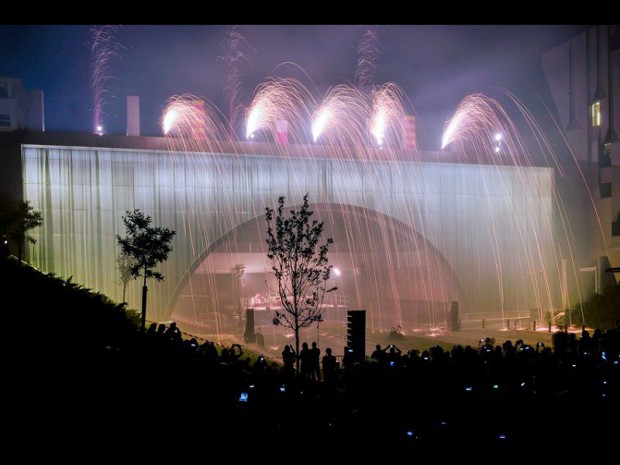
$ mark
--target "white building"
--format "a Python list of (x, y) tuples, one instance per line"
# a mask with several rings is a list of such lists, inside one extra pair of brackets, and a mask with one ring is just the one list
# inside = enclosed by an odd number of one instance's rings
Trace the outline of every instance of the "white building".
[(25, 129), (36, 131), (44, 131), (44, 110), (43, 93), (39, 90), (26, 91), (21, 81), (16, 78), (4, 77), (0, 77), (0, 131), (12, 131)]

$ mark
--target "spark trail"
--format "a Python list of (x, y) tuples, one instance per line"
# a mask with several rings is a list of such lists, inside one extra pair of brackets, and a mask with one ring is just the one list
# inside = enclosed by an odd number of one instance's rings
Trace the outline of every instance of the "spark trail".
[(93, 132), (97, 134), (102, 134), (104, 130), (104, 109), (106, 101), (106, 97), (112, 94), (109, 83), (112, 79), (112, 65), (114, 60), (118, 58), (123, 47), (117, 40), (116, 35), (121, 26), (109, 25), (94, 27), (91, 31), (92, 35), (91, 54), (91, 86), (93, 94)]
[(403, 138), (403, 126), (405, 118), (405, 113), (402, 101), (403, 92), (396, 84), (388, 83), (373, 90), (372, 94), (373, 104), (372, 112), (369, 122), (369, 129), (379, 147), (384, 147), (386, 143), (386, 136), (391, 131), (394, 137), (389, 139), (395, 143), (401, 142)]
[(240, 119), (243, 113), (244, 106), (242, 101), (245, 93), (243, 83), (243, 70), (251, 61), (251, 57), (253, 50), (248, 44), (246, 40), (245, 35), (250, 26), (235, 25), (228, 28), (223, 41), (224, 55), (217, 58), (225, 62), (226, 68), (226, 84), (224, 88), (224, 94), (227, 104), (227, 114), (230, 138), (234, 138), (241, 123)]
[(373, 85), (377, 66), (376, 61), (379, 55), (378, 36), (378, 29), (372, 26), (365, 31), (358, 45), (358, 60), (354, 79), (354, 83), (357, 88), (361, 90), (365, 89)]
[(320, 138), (324, 141), (339, 145), (353, 145), (361, 143), (365, 137), (366, 124), (370, 111), (366, 96), (357, 89), (346, 85), (339, 85), (329, 90), (313, 117), (312, 126), (313, 141), (317, 142)]

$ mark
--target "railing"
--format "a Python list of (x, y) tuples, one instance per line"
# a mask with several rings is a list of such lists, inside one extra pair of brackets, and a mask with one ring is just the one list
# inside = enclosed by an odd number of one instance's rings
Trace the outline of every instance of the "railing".
[[(508, 330), (539, 330), (544, 327), (548, 329), (548, 323), (544, 321), (538, 313), (532, 313), (530, 309), (519, 311), (508, 311), (503, 315), (496, 313), (491, 313), (477, 312), (464, 314), (462, 320), (460, 320), (461, 328), (466, 330), (477, 329)], [(553, 313), (560, 314), (559, 309)], [(553, 322), (552, 327), (557, 326)]]

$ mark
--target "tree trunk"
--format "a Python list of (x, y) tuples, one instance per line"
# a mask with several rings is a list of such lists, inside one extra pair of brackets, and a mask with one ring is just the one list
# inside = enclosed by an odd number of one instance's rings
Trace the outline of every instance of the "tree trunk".
[(126, 280), (123, 284), (123, 291), (122, 298), (123, 302), (126, 302), (126, 292), (127, 282)]
[(295, 347), (296, 353), (296, 373), (298, 379), (300, 375), (300, 352), (299, 345), (300, 347), (299, 340), (299, 331), (298, 318), (296, 314), (295, 316), (295, 326), (294, 330), (295, 338), (296, 349)]
[(148, 289), (146, 283), (146, 276), (145, 274), (144, 280), (142, 296), (142, 305), (141, 322), (141, 326), (143, 330), (146, 330), (146, 311), (147, 295)]

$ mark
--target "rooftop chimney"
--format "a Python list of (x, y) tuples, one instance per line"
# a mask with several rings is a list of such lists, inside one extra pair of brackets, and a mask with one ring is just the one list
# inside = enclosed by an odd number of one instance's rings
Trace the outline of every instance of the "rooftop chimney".
[(139, 96), (127, 96), (127, 136), (140, 136), (140, 119)]

